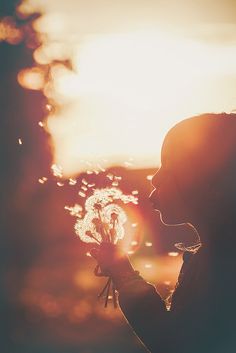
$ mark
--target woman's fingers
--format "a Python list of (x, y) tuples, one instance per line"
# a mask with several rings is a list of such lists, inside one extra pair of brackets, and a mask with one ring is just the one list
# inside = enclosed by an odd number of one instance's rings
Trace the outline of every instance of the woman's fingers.
[(94, 248), (90, 250), (90, 255), (97, 260), (99, 259), (97, 259), (98, 257), (99, 250), (95, 248)]

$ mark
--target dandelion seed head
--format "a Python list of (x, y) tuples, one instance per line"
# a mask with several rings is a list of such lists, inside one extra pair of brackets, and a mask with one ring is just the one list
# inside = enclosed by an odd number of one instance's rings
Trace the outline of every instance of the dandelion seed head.
[(134, 240), (132, 241), (131, 242), (131, 246), (135, 246), (138, 245), (138, 242)]
[(96, 213), (92, 212), (88, 212), (82, 220), (77, 220), (77, 221), (75, 225), (75, 231), (82, 241), (86, 243), (100, 243), (102, 240), (102, 236), (97, 232), (96, 227), (96, 226), (93, 221), (96, 217)]
[(176, 257), (180, 254), (177, 252), (168, 252), (168, 256), (172, 257)]
[(75, 205), (71, 207), (69, 206), (64, 206), (64, 209), (69, 211), (70, 215), (78, 217), (81, 217), (82, 215), (83, 209), (81, 205), (77, 204), (75, 204)]
[(39, 183), (43, 184), (49, 179), (46, 177), (41, 177), (43, 178), (39, 178), (38, 181)]
[(63, 174), (63, 170), (61, 166), (60, 165), (52, 164), (51, 168), (52, 172), (55, 177), (59, 177), (62, 178)]
[[(74, 207), (64, 206), (69, 211), (71, 215), (77, 216), (77, 221), (74, 227), (76, 235), (78, 235), (83, 242), (90, 243), (97, 243), (99, 244), (104, 241), (110, 241), (115, 244), (120, 239), (124, 238), (124, 224), (127, 220), (126, 214), (122, 207), (114, 203), (119, 200), (123, 202), (124, 204), (129, 202), (133, 203), (137, 201), (137, 197), (130, 195), (126, 195), (119, 189), (114, 187), (108, 188), (109, 187), (101, 189), (94, 189), (92, 195), (85, 200), (84, 209), (79, 205), (72, 206)], [(85, 188), (95, 184), (90, 184), (83, 178), (82, 183)], [(84, 192), (80, 191), (78, 194), (82, 197), (86, 196)]]
[(113, 180), (114, 176), (114, 175), (110, 173), (105, 176), (110, 180)]
[(46, 104), (46, 109), (49, 111), (53, 110), (52, 109), (52, 105), (48, 104)]
[(129, 161), (125, 161), (124, 164), (126, 167), (129, 167), (134, 166), (132, 165), (134, 164)]
[(152, 268), (152, 264), (148, 263), (143, 266), (148, 269), (151, 268)]
[(98, 162), (97, 166), (100, 171), (105, 172), (106, 171)]
[(69, 181), (69, 185), (73, 186), (77, 184), (77, 180), (76, 180), (72, 178), (70, 178)]
[(164, 284), (168, 286), (171, 284), (171, 281), (166, 281), (168, 280), (164, 281)]
[(80, 191), (79, 190), (78, 195), (84, 198), (86, 197), (86, 194), (84, 192)]
[(146, 179), (150, 181), (152, 180), (153, 176), (154, 175), (147, 175)]

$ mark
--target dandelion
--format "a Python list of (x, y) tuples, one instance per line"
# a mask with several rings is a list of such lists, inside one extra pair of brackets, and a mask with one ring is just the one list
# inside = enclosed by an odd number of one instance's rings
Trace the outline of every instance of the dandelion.
[[(133, 195), (126, 195), (119, 189), (112, 187), (111, 188), (95, 189), (92, 195), (85, 200), (84, 208), (80, 205), (76, 204), (72, 207), (67, 206), (63, 207), (73, 216), (77, 216), (77, 220), (74, 226), (76, 235), (85, 243), (94, 243), (98, 245), (105, 242), (115, 244), (124, 237), (124, 225), (127, 220), (127, 217), (125, 212), (121, 206), (116, 204), (117, 200), (123, 203), (136, 203), (138, 198)], [(114, 307), (117, 306), (115, 289), (110, 276), (105, 286), (99, 295), (99, 297), (105, 296), (105, 307), (107, 306), (109, 297), (113, 298)], [(89, 185), (85, 179), (81, 181), (85, 189)], [(95, 274), (100, 275), (99, 270), (99, 266), (97, 266), (95, 270)], [(85, 193), (79, 191), (79, 195), (82, 197), (86, 197)], [(110, 291), (112, 288), (112, 296), (110, 296)]]

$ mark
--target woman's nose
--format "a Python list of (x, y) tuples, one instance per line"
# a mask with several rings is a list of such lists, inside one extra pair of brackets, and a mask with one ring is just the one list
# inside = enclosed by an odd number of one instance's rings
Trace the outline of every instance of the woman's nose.
[(152, 199), (153, 200), (156, 189), (154, 188), (151, 192), (149, 196), (149, 199), (152, 203)]
[(159, 186), (160, 182), (161, 168), (159, 168), (157, 172), (153, 175), (151, 182), (152, 186), (155, 188), (157, 188)]

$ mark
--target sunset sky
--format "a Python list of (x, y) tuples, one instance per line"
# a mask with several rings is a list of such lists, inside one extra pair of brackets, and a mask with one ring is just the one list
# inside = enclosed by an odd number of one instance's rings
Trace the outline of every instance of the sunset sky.
[[(73, 73), (58, 65), (52, 73), (54, 85), (53, 91), (45, 91), (47, 95), (57, 101), (62, 107), (60, 113), (49, 116), (48, 125), (55, 148), (55, 162), (63, 167), (65, 174), (69, 176), (89, 168), (93, 170), (119, 164), (128, 167), (153, 167), (159, 163), (160, 149), (161, 143), (167, 130), (177, 122), (189, 116), (206, 112), (230, 112), (236, 108), (236, 18), (236, 1), (189, 1), (163, 0), (159, 1), (141, 0), (137, 1), (125, 0), (114, 1), (96, 0), (92, 1), (62, 0), (31, 0), (29, 3), (46, 14), (35, 23), (35, 28), (41, 33), (47, 34), (44, 45), (36, 51), (34, 57), (37, 62), (44, 63), (54, 58), (71, 57)], [(24, 6), (27, 10), (27, 1)]]

